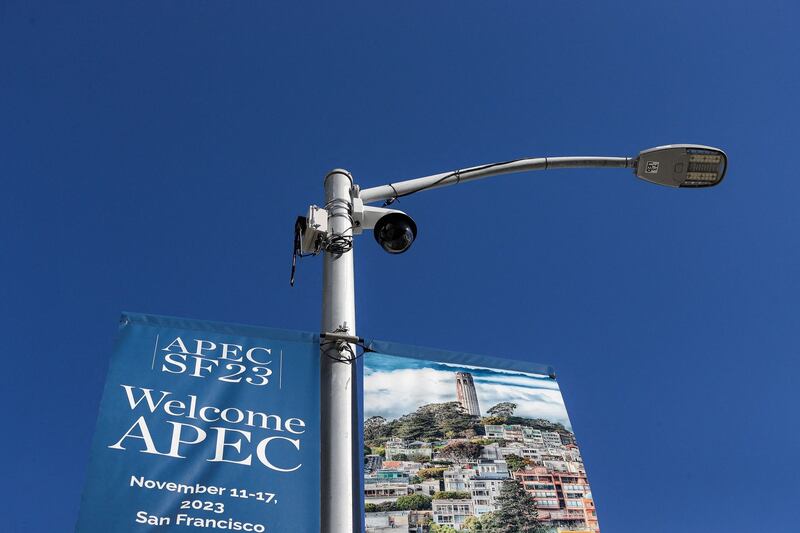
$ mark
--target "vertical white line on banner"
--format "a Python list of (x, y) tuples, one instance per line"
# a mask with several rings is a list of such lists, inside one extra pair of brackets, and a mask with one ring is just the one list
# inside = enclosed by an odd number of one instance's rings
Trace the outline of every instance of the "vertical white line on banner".
[(280, 353), (280, 357), (279, 376), (279, 389), (282, 389), (282, 373), (283, 353), (281, 348)]
[(160, 334), (157, 334), (153, 352), (152, 364), (151, 365), (151, 370), (154, 370), (155, 359), (158, 346), (159, 338)]

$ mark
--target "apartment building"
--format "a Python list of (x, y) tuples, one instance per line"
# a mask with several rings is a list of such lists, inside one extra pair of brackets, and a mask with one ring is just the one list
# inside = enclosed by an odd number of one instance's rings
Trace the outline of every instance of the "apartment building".
[(466, 519), (475, 514), (472, 499), (436, 500), (435, 498), (432, 502), (433, 520), (436, 524), (445, 525), (449, 525), (457, 530), (461, 530)]
[(595, 508), (590, 488), (584, 472), (561, 472), (550, 470), (545, 467), (535, 467), (513, 473), (513, 475), (533, 498), (541, 521), (552, 526), (568, 528), (574, 530), (587, 528), (593, 531), (599, 531)]

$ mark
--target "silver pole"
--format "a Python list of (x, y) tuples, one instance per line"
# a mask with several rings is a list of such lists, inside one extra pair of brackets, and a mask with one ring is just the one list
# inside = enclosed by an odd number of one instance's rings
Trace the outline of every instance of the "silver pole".
[(365, 204), (386, 200), (424, 190), (428, 190), (494, 176), (511, 173), (562, 168), (632, 168), (634, 159), (625, 157), (584, 156), (571, 156), (567, 157), (551, 157), (529, 158), (472, 167), (365, 189), (361, 190), (360, 197)]
[[(349, 359), (355, 352), (348, 352), (346, 347), (325, 343), (321, 349), (321, 533), (346, 533), (360, 531), (360, 524), (357, 529), (354, 519), (356, 504), (354, 490), (354, 446), (356, 439), (354, 432), (354, 392), (356, 372), (356, 363), (340, 362), (336, 358)], [(324, 254), (322, 313), (322, 333), (339, 331), (350, 336), (356, 336), (353, 255), (352, 249), (341, 253), (326, 250)], [(335, 169), (325, 177), (325, 188), (329, 233), (334, 238), (339, 237), (337, 245), (347, 247), (347, 241), (352, 245), (351, 189), (354, 181), (347, 170)]]

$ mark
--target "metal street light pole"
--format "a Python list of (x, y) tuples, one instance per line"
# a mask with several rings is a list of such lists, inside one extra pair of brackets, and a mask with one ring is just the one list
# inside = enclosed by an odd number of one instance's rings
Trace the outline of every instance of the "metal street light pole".
[[(360, 525), (355, 524), (356, 505), (354, 484), (357, 467), (354, 463), (356, 441), (355, 422), (356, 366), (349, 355), (355, 353), (352, 345), (336, 342), (321, 345), (321, 531), (333, 533), (360, 531)], [(355, 337), (355, 303), (352, 240), (352, 208), (351, 191), (354, 187), (352, 178), (348, 171), (337, 169), (330, 172), (325, 179), (326, 209), (328, 213), (328, 226), (331, 239), (324, 252), (322, 312), (321, 328), (323, 333), (340, 333)]]
[(306, 218), (301, 217), (296, 227), (295, 252), (299, 256), (324, 252), (321, 363), (321, 532), (326, 533), (361, 533), (359, 465), (354, 462), (362, 454), (356, 449), (358, 433), (355, 402), (357, 390), (355, 356), (355, 303), (352, 238), (367, 229), (375, 229), (376, 238), (389, 253), (401, 253), (408, 249), (416, 235), (416, 225), (405, 214), (391, 209), (371, 207), (365, 204), (382, 201), (389, 202), (414, 193), (507, 173), (564, 168), (632, 168), (638, 177), (650, 182), (673, 187), (694, 188), (715, 186), (724, 178), (728, 159), (720, 149), (697, 145), (669, 145), (643, 151), (636, 157), (571, 157), (529, 158), (477, 166), (361, 190), (347, 170), (335, 169), (324, 178), (326, 204), (321, 208), (312, 205)]

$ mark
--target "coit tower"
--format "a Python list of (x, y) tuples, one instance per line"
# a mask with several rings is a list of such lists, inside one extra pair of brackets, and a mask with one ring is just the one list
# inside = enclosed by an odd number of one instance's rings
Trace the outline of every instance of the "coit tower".
[(456, 389), (458, 401), (468, 414), (476, 416), (480, 416), (480, 410), (472, 374), (467, 372), (456, 372)]

